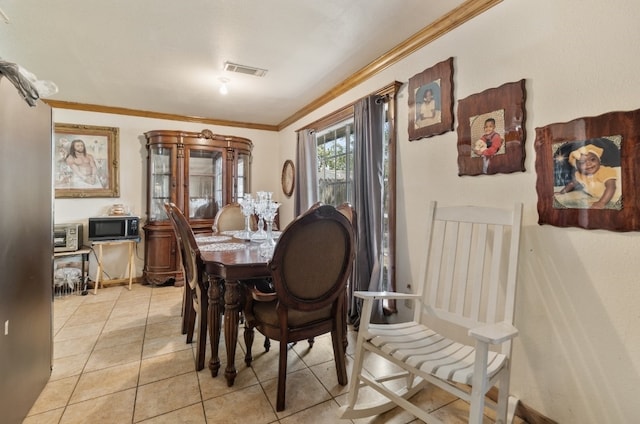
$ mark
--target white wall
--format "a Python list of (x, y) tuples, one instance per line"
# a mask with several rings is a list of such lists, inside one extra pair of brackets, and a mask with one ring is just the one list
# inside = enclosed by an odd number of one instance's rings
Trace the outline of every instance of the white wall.
[(640, 249), (640, 235), (636, 232), (624, 233), (538, 225), (534, 141), (536, 127), (612, 111), (640, 109), (640, 79), (635, 66), (640, 66), (640, 24), (640, 3), (632, 0), (599, 1), (557, 0), (520, 1), (507, 0), (282, 131), (282, 152), (294, 151), (295, 130), (358, 98), (396, 80), (406, 83), (410, 77), (453, 55), (455, 102), (467, 96), (510, 82), (526, 79), (526, 172), (488, 176), (458, 177), (455, 130), (438, 137), (408, 142), (407, 84), (400, 91), (398, 125), (398, 238), (397, 271), (399, 291), (407, 291), (407, 283), (417, 277), (421, 253), (422, 209), (430, 198), (451, 204), (462, 203), (509, 205), (518, 200), (525, 204), (516, 323), (521, 333), (514, 345), (512, 392), (536, 410), (561, 423), (632, 423), (640, 418), (640, 402), (636, 401), (640, 380), (640, 282), (640, 263), (634, 256)]
[[(140, 216), (142, 221), (146, 220), (146, 190), (147, 156), (145, 132), (153, 130), (179, 130), (196, 132), (209, 128), (214, 134), (233, 135), (247, 138), (253, 141), (252, 182), (252, 191), (263, 190), (274, 192), (274, 197), (277, 201), (282, 197), (280, 187), (280, 173), (278, 133), (274, 132), (239, 128), (212, 126), (184, 122), (135, 117), (61, 109), (54, 109), (54, 122), (115, 127), (119, 127), (120, 198), (55, 199), (54, 218), (56, 222), (84, 222), (86, 228), (88, 217), (106, 214), (113, 203), (123, 203), (129, 207), (132, 214)], [(105, 272), (112, 278), (120, 278), (126, 274), (127, 250), (125, 246), (113, 246), (104, 249)], [(144, 236), (137, 248), (136, 275), (141, 277), (144, 264)], [(96, 261), (92, 254), (90, 261), (90, 277), (95, 279)]]

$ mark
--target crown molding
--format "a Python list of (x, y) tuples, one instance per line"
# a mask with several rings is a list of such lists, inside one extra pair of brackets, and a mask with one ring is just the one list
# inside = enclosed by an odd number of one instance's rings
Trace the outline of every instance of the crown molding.
[(273, 131), (278, 131), (277, 125), (271, 125), (213, 119), (209, 118), (188, 116), (124, 108), (72, 102), (43, 99), (42, 100), (47, 104), (53, 108), (77, 110), (104, 113), (160, 119), (189, 122), (231, 127), (235, 127)]
[(440, 37), (501, 2), (503, 0), (468, 0), (455, 9), (444, 15), (423, 29), (364, 67), (337, 85), (332, 89), (320, 97), (316, 99), (280, 123), (277, 127), (281, 130), (332, 100), (358, 85)]

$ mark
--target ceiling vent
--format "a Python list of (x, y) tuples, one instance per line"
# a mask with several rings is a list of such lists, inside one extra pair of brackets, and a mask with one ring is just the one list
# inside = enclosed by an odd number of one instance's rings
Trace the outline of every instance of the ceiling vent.
[(224, 70), (227, 71), (250, 75), (261, 77), (266, 75), (267, 71), (266, 69), (261, 69), (233, 63), (225, 62), (224, 65)]

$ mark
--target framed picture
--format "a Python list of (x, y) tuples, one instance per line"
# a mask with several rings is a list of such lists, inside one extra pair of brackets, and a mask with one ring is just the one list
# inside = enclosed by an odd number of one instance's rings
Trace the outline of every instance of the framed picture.
[(548, 224), (563, 227), (573, 226), (588, 229), (604, 229), (614, 231), (636, 231), (640, 229), (640, 214), (638, 208), (640, 197), (637, 182), (640, 176), (640, 110), (628, 112), (611, 112), (599, 116), (581, 118), (565, 123), (557, 123), (537, 128), (535, 144), (539, 224)]
[(408, 132), (410, 141), (442, 134), (453, 129), (453, 58), (450, 58), (414, 76), (409, 79), (409, 125)]
[(497, 88), (489, 89), (461, 100), (458, 104), (458, 158), (459, 176), (518, 172), (525, 171), (524, 165), (525, 155), (525, 79), (517, 82), (507, 83)]
[(112, 127), (66, 124), (56, 123), (54, 137), (54, 185), (56, 198), (113, 197), (119, 197), (118, 143), (119, 139), (119, 129)]

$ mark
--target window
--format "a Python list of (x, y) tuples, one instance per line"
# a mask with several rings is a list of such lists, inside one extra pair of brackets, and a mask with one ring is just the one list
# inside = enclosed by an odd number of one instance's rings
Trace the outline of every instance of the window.
[[(336, 206), (344, 202), (354, 203), (354, 158), (358, 148), (355, 144), (354, 123), (354, 103), (339, 109), (302, 129), (315, 129), (315, 142), (316, 148), (318, 201)], [(395, 146), (396, 134), (395, 120), (397, 93), (402, 84), (398, 82), (394, 82), (375, 93), (384, 101), (385, 111), (383, 165), (383, 191), (382, 195), (383, 207), (383, 232), (381, 241), (383, 268), (381, 290), (396, 291), (395, 276), (395, 248), (396, 236), (395, 232), (396, 170), (396, 150)], [(385, 315), (396, 312), (395, 301), (383, 304)]]
[(354, 146), (353, 119), (350, 119), (331, 128), (322, 131), (316, 134), (318, 189), (319, 201), (326, 204), (337, 206), (345, 202), (353, 202), (353, 152)]

